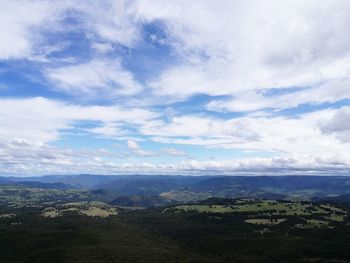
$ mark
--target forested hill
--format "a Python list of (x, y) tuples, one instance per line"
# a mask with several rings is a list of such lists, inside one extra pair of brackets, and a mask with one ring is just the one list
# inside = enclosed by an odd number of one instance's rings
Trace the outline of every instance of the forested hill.
[(310, 200), (311, 199), (320, 199), (335, 198), (350, 195), (350, 177), (344, 176), (218, 176), (177, 176), (155, 175), (120, 175), (116, 176), (98, 175), (55, 175), (57, 176), (27, 177), (0, 177), (0, 184), (17, 184), (43, 188), (76, 189), (81, 189), (102, 192), (112, 198), (118, 196), (160, 196), (180, 201), (195, 200), (211, 197), (251, 197), (276, 199), (295, 198)]

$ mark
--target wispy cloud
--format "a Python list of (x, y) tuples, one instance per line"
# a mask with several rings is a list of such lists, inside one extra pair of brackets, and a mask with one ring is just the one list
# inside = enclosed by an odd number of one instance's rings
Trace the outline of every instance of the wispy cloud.
[(127, 146), (130, 151), (134, 154), (138, 156), (145, 157), (152, 157), (157, 155), (158, 154), (148, 151), (147, 151), (141, 148), (137, 142), (133, 140), (128, 140), (127, 142)]
[(186, 152), (181, 150), (179, 150), (175, 148), (164, 148), (161, 150), (166, 153), (173, 156), (182, 157), (187, 156)]
[(54, 87), (68, 93), (78, 95), (86, 95), (90, 97), (95, 96), (107, 96), (111, 98), (122, 95), (132, 95), (143, 90), (140, 84), (136, 82), (131, 73), (124, 69), (123, 68), (119, 60), (108, 60), (102, 59), (100, 60), (94, 60), (84, 64), (72, 65), (65, 66), (58, 68), (50, 69), (46, 71), (47, 76), (55, 85)]

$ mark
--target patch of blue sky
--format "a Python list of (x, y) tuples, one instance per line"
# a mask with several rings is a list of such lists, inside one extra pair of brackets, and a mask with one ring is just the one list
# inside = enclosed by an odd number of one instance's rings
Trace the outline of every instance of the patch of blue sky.
[(166, 33), (164, 25), (159, 20), (154, 22), (142, 24), (140, 29), (141, 33), (140, 41), (131, 48), (125, 48), (119, 49), (119, 55), (122, 59), (122, 63), (125, 68), (133, 73), (134, 77), (141, 83), (145, 83), (159, 75), (163, 71), (169, 67), (179, 62), (179, 58), (174, 51), (174, 49)]
[(76, 150), (85, 149), (88, 147), (90, 149), (99, 149), (104, 148), (109, 150), (113, 150), (116, 144), (119, 148), (119, 144), (116, 140), (99, 136), (91, 136), (90, 132), (89, 134), (78, 133), (76, 132), (72, 133), (65, 131), (67, 132), (61, 132), (61, 139), (50, 143), (51, 145), (59, 147), (64, 147), (71, 148)]
[[(52, 88), (52, 84), (48, 82), (43, 74), (44, 70), (58, 66), (75, 64), (90, 60), (92, 54), (90, 46), (90, 42), (83, 30), (75, 30), (73, 26), (72, 29), (58, 30), (52, 31), (48, 30), (41, 32), (44, 36), (45, 42), (42, 46), (41, 50), (34, 50), (31, 59), (19, 60), (9, 60), (5, 62), (0, 62), (0, 84), (8, 88), (0, 90), (0, 96), (17, 97), (34, 97), (39, 96), (64, 100), (70, 98), (65, 94), (56, 91)], [(45, 47), (56, 47), (51, 50), (45, 50)], [(72, 23), (70, 20), (66, 23)]]
[[(162, 152), (166, 148), (173, 148), (179, 151), (184, 151), (189, 157), (194, 158), (198, 160), (203, 160), (203, 161), (217, 158), (218, 159), (233, 159), (245, 157), (255, 157), (259, 158), (268, 157), (274, 157), (279, 155), (277, 152), (273, 151), (248, 150), (242, 149), (226, 149), (215, 145), (211, 146), (205, 146), (186, 144), (181, 144), (163, 143), (155, 142), (151, 140), (145, 140), (138, 143), (142, 149), (149, 151), (156, 152)], [(168, 155), (163, 152), (161, 155), (166, 156)]]
[(296, 87), (292, 86), (292, 87), (277, 88), (273, 88), (261, 90), (261, 93), (266, 97), (271, 97), (280, 96), (284, 95), (301, 91), (308, 89), (308, 87)]
[(49, 85), (45, 79), (42, 75), (38, 66), (38, 63), (29, 61), (17, 61), (13, 62), (0, 62), (0, 85), (4, 87), (4, 88), (0, 90), (0, 97), (43, 97), (59, 99), (67, 99), (66, 95), (51, 89)]
[[(216, 147), (215, 146), (207, 147), (192, 145), (186, 145), (186, 151), (188, 155), (198, 160), (204, 161), (209, 160), (224, 160), (244, 158), (249, 158), (247, 157), (256, 158), (273, 157), (278, 156), (278, 153), (271, 151), (250, 150), (238, 149), (228, 149)], [(177, 147), (175, 145), (171, 147)]]
[[(163, 144), (146, 142), (139, 144), (146, 150), (151, 150), (160, 154), (154, 156), (147, 159), (152, 159), (152, 163), (169, 163), (178, 162), (186, 160), (192, 159), (200, 161), (225, 160), (231, 160), (245, 158), (267, 158), (280, 156), (277, 152), (271, 151), (244, 150), (240, 149), (209, 148), (207, 147), (192, 145)], [(186, 156), (172, 156), (163, 151), (161, 151), (165, 148), (173, 148), (182, 151), (186, 152)]]
[[(89, 34), (83, 26), (79, 25), (79, 21), (72, 17), (69, 16), (62, 20), (62, 26), (53, 31), (47, 30), (41, 33), (45, 35), (45, 46), (52, 46), (57, 48), (52, 51), (47, 57), (50, 59), (51, 57), (51, 62), (67, 63), (67, 58), (73, 59), (77, 62), (81, 63), (86, 62), (92, 58), (94, 54), (91, 48), (91, 40)], [(61, 61), (60, 58), (65, 58)]]
[(72, 130), (83, 130), (99, 127), (101, 127), (102, 122), (100, 121), (76, 121), (74, 124), (74, 129)]
[(161, 109), (159, 110), (170, 108), (174, 110), (174, 114), (178, 113), (183, 114), (187, 114), (204, 115), (210, 117), (221, 119), (230, 119), (244, 116), (246, 114), (243, 112), (224, 112), (210, 111), (206, 109), (206, 105), (213, 100), (222, 100), (229, 99), (229, 96), (212, 96), (205, 94), (196, 94), (183, 101), (172, 103), (165, 105), (161, 105), (156, 108)]
[[(83, 134), (76, 131), (71, 132), (61, 132), (61, 139), (55, 142), (52, 142), (51, 145), (58, 147), (70, 148), (76, 150), (83, 150), (88, 148), (91, 150), (105, 149), (117, 155), (121, 156), (122, 160), (127, 159), (127, 152), (130, 158), (135, 158), (138, 160), (152, 160), (152, 163), (169, 163), (190, 159), (194, 159), (200, 161), (218, 160), (248, 158), (266, 158), (279, 156), (278, 152), (272, 151), (251, 150), (241, 149), (225, 149), (215, 145), (206, 147), (198, 145), (163, 143), (155, 142), (146, 137), (140, 136), (135, 137), (140, 148), (143, 150), (154, 154), (154, 156), (146, 157), (142, 156), (138, 156), (129, 151), (126, 139), (121, 137), (115, 136), (112, 138), (105, 138), (97, 135), (92, 137), (91, 134)], [(163, 149), (173, 148), (180, 152), (185, 152), (186, 156), (171, 156)], [(90, 126), (87, 124), (81, 126), (86, 128)], [(110, 157), (103, 157), (108, 159)]]
[(350, 106), (350, 99), (344, 99), (339, 101), (333, 102), (328, 102), (317, 104), (302, 104), (296, 107), (280, 110), (275, 112), (271, 111), (272, 114), (276, 114), (282, 116), (297, 116), (308, 113), (328, 109), (338, 109), (345, 106)]

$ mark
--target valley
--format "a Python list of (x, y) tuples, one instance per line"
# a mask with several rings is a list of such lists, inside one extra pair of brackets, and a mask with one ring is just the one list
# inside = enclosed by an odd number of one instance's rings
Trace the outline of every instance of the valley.
[[(1, 262), (170, 262), (348, 262), (350, 258), (350, 203), (340, 198), (347, 195), (345, 190), (330, 179), (328, 183), (336, 186), (317, 190), (324, 192), (324, 198), (315, 198), (311, 195), (297, 198), (295, 193), (315, 192), (295, 188), (289, 190), (290, 195), (278, 195), (264, 192), (255, 184), (261, 184), (258, 179), (254, 185), (247, 186), (247, 182), (237, 183), (238, 178), (210, 178), (204, 178), (188, 179), (183, 178), (169, 179), (177, 181), (172, 189), (158, 177), (148, 182), (147, 186), (142, 182), (143, 178), (132, 177), (127, 180), (119, 178), (121, 186), (105, 189), (73, 187), (64, 182), (40, 183), (13, 182), (0, 184), (0, 254)], [(226, 180), (226, 187), (219, 186), (223, 191), (217, 192), (217, 181)], [(233, 190), (246, 188), (245, 192)], [(228, 195), (222, 194), (232, 189)], [(248, 198), (246, 192), (252, 193)]]

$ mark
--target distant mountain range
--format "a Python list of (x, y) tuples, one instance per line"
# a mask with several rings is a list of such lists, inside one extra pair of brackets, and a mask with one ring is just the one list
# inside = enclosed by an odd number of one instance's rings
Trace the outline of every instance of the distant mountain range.
[(186, 202), (202, 200), (209, 197), (240, 198), (245, 197), (254, 198), (302, 200), (339, 199), (350, 200), (350, 177), (344, 176), (184, 176), (146, 175), (120, 175), (116, 176), (106, 175), (95, 175), (83, 174), (81, 175), (58, 175), (27, 177), (0, 177), (0, 184), (15, 184), (24, 186), (50, 189), (67, 189), (71, 188), (88, 190), (105, 198), (105, 200), (114, 202), (114, 204), (133, 206), (143, 205), (148, 206), (166, 204), (173, 202)]

